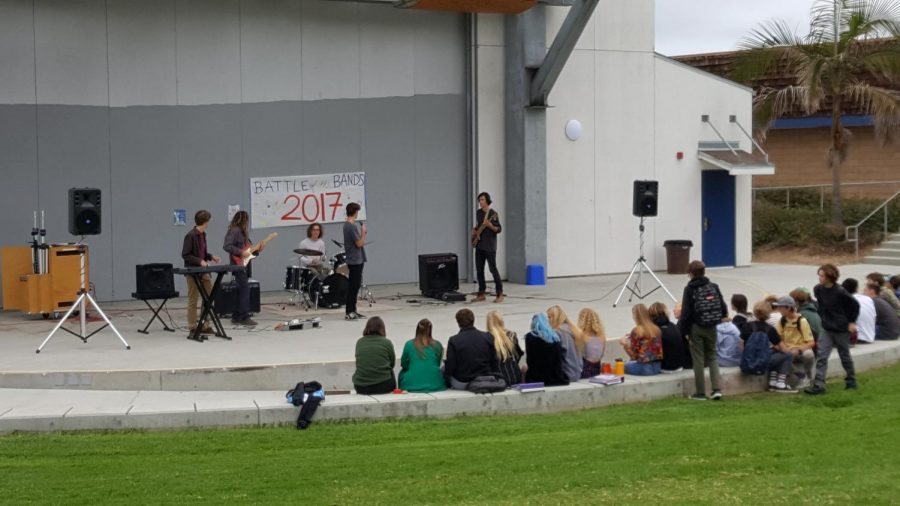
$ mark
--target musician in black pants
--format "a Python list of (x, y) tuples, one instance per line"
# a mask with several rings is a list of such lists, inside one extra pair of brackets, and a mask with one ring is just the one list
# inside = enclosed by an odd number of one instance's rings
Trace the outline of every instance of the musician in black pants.
[(494, 302), (498, 303), (504, 301), (503, 287), (499, 272), (496, 266), (497, 236), (502, 230), (498, 213), (490, 208), (492, 201), (490, 196), (487, 192), (483, 192), (478, 195), (479, 208), (476, 213), (476, 226), (473, 230), (472, 237), (472, 242), (476, 249), (475, 256), (478, 285), (478, 294), (471, 302), (480, 302), (486, 300), (486, 282), (484, 272), (485, 263), (487, 263), (493, 278), (496, 288), (496, 297)]
[[(223, 248), (229, 255), (231, 265), (241, 265), (244, 259), (252, 254), (249, 247), (253, 245), (248, 236), (249, 214), (245, 211), (238, 211), (232, 219), (225, 237)], [(249, 310), (250, 306), (250, 297), (249, 278), (251, 274), (249, 262), (245, 269), (233, 273), (238, 289), (238, 302), (232, 317), (232, 323), (247, 326), (257, 326), (256, 322), (250, 318)]]
[(347, 219), (343, 227), (344, 245), (346, 256), (346, 262), (349, 268), (349, 283), (345, 308), (345, 318), (349, 320), (364, 319), (365, 316), (357, 312), (357, 303), (358, 293), (362, 283), (362, 275), (364, 264), (367, 260), (364, 246), (367, 234), (366, 226), (363, 222), (358, 229), (356, 223), (357, 215), (361, 207), (358, 203), (352, 202), (346, 206)]

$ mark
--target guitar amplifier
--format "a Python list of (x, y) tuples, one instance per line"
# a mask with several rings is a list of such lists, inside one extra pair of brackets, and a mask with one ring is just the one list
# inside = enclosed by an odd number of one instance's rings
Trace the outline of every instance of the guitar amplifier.
[[(237, 284), (233, 281), (222, 283), (216, 295), (214, 302), (214, 307), (217, 315), (230, 317), (236, 309), (238, 293)], [(256, 280), (250, 279), (248, 282), (250, 290), (250, 305), (249, 312), (255, 314), (260, 313), (260, 283)]]
[(459, 284), (458, 257), (453, 253), (440, 253), (419, 255), (419, 287), (422, 294), (431, 297), (438, 296), (443, 293), (458, 290)]

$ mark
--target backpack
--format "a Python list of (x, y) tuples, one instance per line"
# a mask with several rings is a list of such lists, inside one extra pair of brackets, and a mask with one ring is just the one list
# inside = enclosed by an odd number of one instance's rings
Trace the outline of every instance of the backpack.
[(710, 282), (697, 288), (693, 295), (693, 304), (694, 322), (698, 325), (704, 327), (714, 326), (722, 321), (725, 315), (722, 309), (721, 295), (716, 284)]
[(290, 390), (285, 394), (286, 400), (295, 406), (301, 406), (310, 395), (322, 389), (321, 383), (314, 381), (308, 383), (298, 382), (294, 388)]
[(466, 389), (471, 392), (481, 394), (506, 391), (507, 387), (506, 381), (504, 379), (493, 376), (478, 376), (469, 382)]
[(769, 337), (764, 326), (761, 331), (754, 323), (759, 323), (758, 322), (751, 323), (752, 332), (746, 341), (740, 364), (741, 371), (746, 374), (757, 375), (762, 375), (766, 373), (771, 352)]

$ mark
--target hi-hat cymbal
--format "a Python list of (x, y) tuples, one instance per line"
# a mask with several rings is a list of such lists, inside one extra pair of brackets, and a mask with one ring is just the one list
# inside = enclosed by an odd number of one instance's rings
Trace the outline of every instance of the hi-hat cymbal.
[(304, 256), (322, 256), (323, 254), (321, 251), (309, 249), (298, 248), (293, 250), (293, 252), (299, 255)]

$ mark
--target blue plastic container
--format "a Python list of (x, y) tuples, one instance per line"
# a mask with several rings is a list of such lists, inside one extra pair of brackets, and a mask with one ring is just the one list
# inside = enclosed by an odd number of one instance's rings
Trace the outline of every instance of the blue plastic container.
[(541, 264), (528, 264), (526, 270), (526, 285), (546, 285), (546, 280), (544, 266)]

